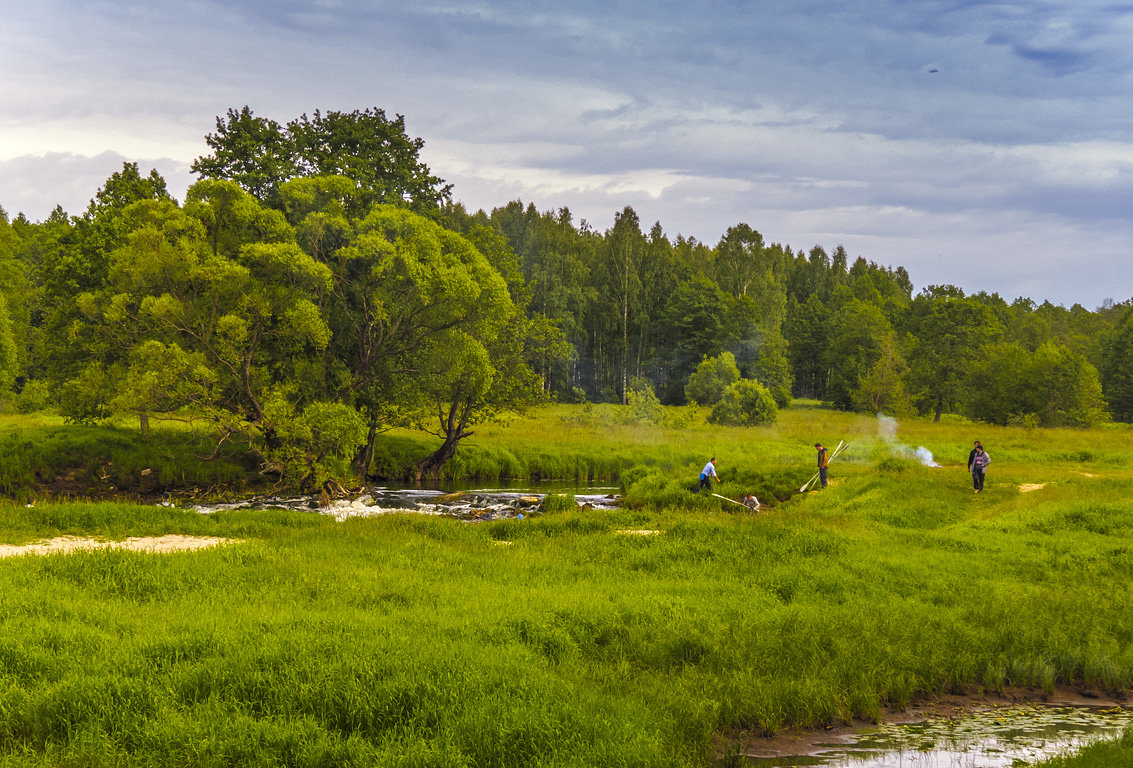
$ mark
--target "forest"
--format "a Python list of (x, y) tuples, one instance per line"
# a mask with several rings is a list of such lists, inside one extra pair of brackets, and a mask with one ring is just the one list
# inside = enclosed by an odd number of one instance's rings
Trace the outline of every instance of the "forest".
[(712, 406), (717, 423), (760, 423), (795, 398), (815, 399), (845, 410), (890, 414), (958, 415), (999, 425), (1088, 427), (1133, 420), (1133, 299), (1089, 309), (933, 285), (916, 290), (907, 271), (816, 244), (808, 250), (768, 241), (749, 223), (736, 223), (714, 244), (666, 235), (662, 222), (647, 224), (627, 206), (602, 233), (564, 208), (543, 211), (517, 200), (472, 213), (420, 159), (423, 140), (406, 135), (404, 118), (375, 109), (305, 114), (283, 125), (242, 107), (218, 118), (183, 202), (172, 198), (161, 175), (129, 162), (107, 179), (81, 214), (57, 209), (38, 223), (0, 209), (0, 388), (7, 411), (56, 410), (72, 423), (91, 423), (130, 413), (145, 431), (152, 420), (180, 420), (211, 436), (217, 451), (236, 443), (254, 450), (269, 469), (304, 486), (370, 472), (376, 436), (395, 426), (416, 426), (436, 435), (438, 448), (417, 465), (418, 476), (434, 476), (483, 421), (544, 401)]

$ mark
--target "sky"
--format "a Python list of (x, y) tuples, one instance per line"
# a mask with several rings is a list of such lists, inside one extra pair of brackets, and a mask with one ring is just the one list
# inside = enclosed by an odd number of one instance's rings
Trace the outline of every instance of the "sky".
[(713, 246), (734, 225), (746, 222), (770, 242), (804, 250), (843, 246), (850, 256), (908, 270), (916, 290), (935, 284), (1088, 308), (1133, 297), (1133, 2), (1088, 0), (730, 0), (627, 2), (623, 0), (411, 0), (38, 0), (0, 0), (0, 208), (41, 221), (58, 204), (79, 215), (106, 179), (127, 161), (160, 171), (178, 200), (193, 180), (191, 161), (210, 152), (204, 138), (228, 110), (248, 105), (256, 115), (283, 123), (307, 112), (375, 108), (404, 116), (408, 134), (425, 140), (421, 158), (469, 209), (489, 209), (517, 199), (544, 211), (568, 207), (575, 219), (603, 232), (626, 205), (633, 206), (646, 230), (656, 221), (671, 239), (681, 234)]

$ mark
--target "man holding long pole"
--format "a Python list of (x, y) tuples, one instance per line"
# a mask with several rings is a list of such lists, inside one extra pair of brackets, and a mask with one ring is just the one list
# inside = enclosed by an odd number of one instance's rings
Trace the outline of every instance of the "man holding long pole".
[(827, 451), (820, 443), (816, 443), (815, 447), (817, 451), (817, 463), (821, 487), (826, 489), (827, 485), (828, 459)]
[(713, 456), (702, 470), (699, 476), (699, 484), (695, 492), (698, 493), (702, 488), (711, 493), (711, 478), (716, 477), (718, 484), (723, 482), (717, 475), (715, 467), (716, 457)]
[(799, 489), (799, 493), (806, 492), (812, 488), (816, 480), (822, 479), (822, 487), (826, 487), (827, 483), (827, 467), (829, 462), (837, 458), (849, 445), (840, 441), (838, 445), (828, 457), (825, 449), (821, 443), (816, 443), (815, 447), (818, 452), (818, 471)]

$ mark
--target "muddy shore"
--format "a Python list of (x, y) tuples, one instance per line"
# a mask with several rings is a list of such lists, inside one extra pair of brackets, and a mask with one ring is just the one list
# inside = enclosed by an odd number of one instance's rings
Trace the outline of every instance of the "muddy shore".
[[(1037, 690), (1013, 690), (1002, 693), (976, 693), (968, 695), (943, 695), (913, 702), (904, 710), (887, 709), (883, 711), (881, 722), (899, 724), (954, 720), (977, 713), (1024, 706), (1111, 708), (1133, 709), (1133, 700), (1126, 691), (1116, 695), (1099, 691), (1066, 687), (1048, 694)], [(829, 748), (831, 744), (846, 741), (851, 736), (878, 724), (867, 720), (855, 720), (818, 729), (786, 730), (770, 736), (748, 731), (731, 731), (720, 734), (715, 741), (715, 753), (721, 760), (727, 755), (739, 755), (752, 758), (779, 758), (791, 756), (813, 756)]]

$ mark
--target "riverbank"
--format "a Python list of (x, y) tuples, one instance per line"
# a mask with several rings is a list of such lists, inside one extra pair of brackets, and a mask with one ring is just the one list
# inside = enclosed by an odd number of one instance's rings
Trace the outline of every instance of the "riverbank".
[[(961, 695), (945, 694), (914, 701), (902, 709), (885, 708), (879, 722), (892, 725), (975, 722), (994, 722), (997, 715), (1025, 711), (1042, 712), (1065, 708), (1106, 713), (1121, 711), (1133, 714), (1133, 703), (1127, 695), (1097, 690), (1057, 687), (1050, 693), (1028, 689), (1007, 690), (1000, 693), (984, 692)], [(776, 758), (814, 758), (830, 751), (832, 746), (851, 743), (858, 736), (876, 731), (877, 721), (859, 719), (846, 723), (832, 724), (819, 729), (790, 729), (771, 735), (761, 735), (748, 732), (720, 733), (714, 741), (715, 754), (719, 763), (735, 762), (737, 758), (749, 758), (769, 762)], [(799, 764), (800, 760), (794, 759), (789, 764)], [(976, 732), (978, 726), (966, 729)]]

